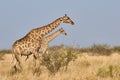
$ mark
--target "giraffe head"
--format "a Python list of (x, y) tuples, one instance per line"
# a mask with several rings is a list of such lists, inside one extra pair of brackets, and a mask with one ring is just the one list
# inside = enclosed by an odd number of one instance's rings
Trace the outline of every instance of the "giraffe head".
[(71, 18), (67, 16), (67, 14), (65, 14), (65, 16), (62, 17), (63, 24), (64, 23), (68, 23), (74, 25), (74, 22), (70, 19)]
[(67, 34), (63, 28), (60, 28), (59, 30), (61, 34), (66, 35), (67, 35)]

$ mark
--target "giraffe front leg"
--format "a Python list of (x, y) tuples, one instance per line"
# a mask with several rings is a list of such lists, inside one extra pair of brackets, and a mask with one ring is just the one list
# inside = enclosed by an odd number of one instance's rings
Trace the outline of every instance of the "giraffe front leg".
[(14, 72), (17, 72), (17, 61), (15, 57), (15, 56), (14, 54), (13, 60), (13, 64)]
[(34, 58), (33, 57), (34, 61), (33, 70), (33, 75), (38, 75), (36, 76), (40, 75), (41, 71), (40, 64), (41, 66), (41, 59), (38, 53), (39, 52), (35, 52), (33, 56)]
[(36, 68), (37, 64), (37, 61), (39, 57), (38, 58), (39, 54), (38, 56), (37, 52), (34, 51), (33, 54), (33, 68)]
[(38, 66), (42, 64), (42, 54), (39, 54), (37, 51), (34, 56), (34, 58), (36, 62), (34, 62), (38, 65), (35, 66)]

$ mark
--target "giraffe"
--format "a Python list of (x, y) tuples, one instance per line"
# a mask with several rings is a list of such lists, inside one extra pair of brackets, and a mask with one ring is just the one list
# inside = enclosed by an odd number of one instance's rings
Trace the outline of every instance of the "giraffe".
[(22, 69), (22, 67), (20, 61), (20, 56), (22, 55), (26, 56), (30, 54), (33, 54), (36, 60), (37, 57), (38, 59), (38, 49), (39, 47), (37, 48), (35, 47), (40, 45), (38, 44), (37, 44), (40, 39), (41, 39), (46, 35), (59, 26), (60, 24), (65, 23), (71, 24), (74, 25), (74, 22), (69, 18), (71, 17), (69, 17), (65, 14), (66, 15), (57, 19), (51, 23), (47, 25), (41, 27), (35, 28), (34, 28), (23, 37), (20, 39), (15, 41), (12, 46), (13, 60), (13, 66), (16, 72), (17, 69), (18, 71), (17, 65), (21, 71)]
[[(39, 40), (40, 49), (39, 50), (40, 55), (42, 55), (49, 52), (47, 52), (48, 44), (48, 43), (52, 41), (54, 39), (60, 34), (67, 35), (67, 34), (63, 28), (60, 28), (60, 29), (56, 31), (50, 35), (47, 36), (42, 38), (43, 39)], [(29, 56), (29, 54), (26, 59), (27, 60)]]

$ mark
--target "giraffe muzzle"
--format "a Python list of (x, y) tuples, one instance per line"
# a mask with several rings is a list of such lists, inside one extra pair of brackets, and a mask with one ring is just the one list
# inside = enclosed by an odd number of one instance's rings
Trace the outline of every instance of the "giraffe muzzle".
[(71, 24), (74, 25), (74, 22), (72, 20)]

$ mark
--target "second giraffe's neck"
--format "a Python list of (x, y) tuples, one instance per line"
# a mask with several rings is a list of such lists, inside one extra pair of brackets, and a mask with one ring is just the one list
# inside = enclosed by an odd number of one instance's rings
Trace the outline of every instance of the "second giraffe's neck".
[(48, 35), (48, 36), (44, 38), (47, 43), (48, 41), (48, 43), (58, 36), (60, 33), (59, 29), (58, 31), (55, 32), (50, 35)]

